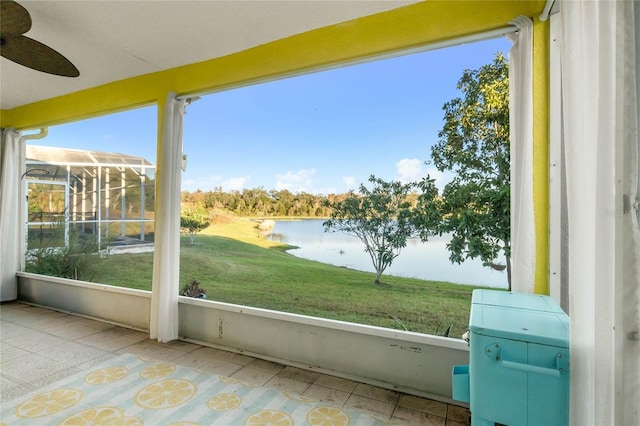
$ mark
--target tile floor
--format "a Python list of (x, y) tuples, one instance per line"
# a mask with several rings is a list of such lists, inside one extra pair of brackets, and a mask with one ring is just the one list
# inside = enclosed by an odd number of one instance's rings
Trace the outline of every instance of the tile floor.
[(122, 353), (136, 354), (184, 365), (264, 386), (301, 394), (316, 399), (328, 401), (336, 405), (370, 411), (404, 424), (454, 426), (469, 425), (469, 409), (384, 389), (366, 384), (270, 362), (244, 355), (179, 341), (163, 344), (149, 340), (147, 334), (98, 321), (15, 302), (0, 304), (0, 402), (7, 401), (103, 362)]

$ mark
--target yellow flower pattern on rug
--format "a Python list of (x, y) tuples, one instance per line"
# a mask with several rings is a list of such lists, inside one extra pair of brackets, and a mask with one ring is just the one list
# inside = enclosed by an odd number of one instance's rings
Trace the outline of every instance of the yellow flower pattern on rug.
[(61, 426), (139, 426), (148, 425), (191, 426), (226, 425), (262, 426), (287, 426), (303, 424), (310, 426), (345, 426), (349, 425), (374, 426), (389, 424), (389, 420), (345, 407), (335, 406), (301, 395), (279, 391), (273, 388), (247, 383), (232, 377), (221, 376), (173, 363), (126, 354), (108, 360), (88, 371), (79, 372), (39, 390), (3, 403), (0, 407), (0, 426), (56, 425)]
[(26, 418), (34, 418), (46, 416), (60, 412), (76, 404), (82, 397), (82, 392), (75, 389), (59, 389), (40, 394), (34, 396), (17, 407), (15, 413), (17, 417)]
[(97, 370), (89, 374), (85, 378), (86, 383), (95, 385), (112, 383), (122, 379), (128, 375), (128, 369), (124, 367), (109, 367)]
[(84, 410), (66, 419), (59, 424), (59, 426), (141, 426), (145, 423), (141, 419), (133, 417), (126, 417), (124, 412), (121, 408), (106, 406), (102, 406)]
[(224, 411), (233, 410), (241, 404), (242, 400), (237, 394), (233, 393), (222, 393), (212, 396), (207, 405), (210, 409), (218, 411)]
[(220, 376), (219, 379), (222, 382), (228, 384), (238, 384), (242, 385), (246, 387), (251, 387), (256, 388), (261, 386), (258, 385), (241, 381), (234, 378), (229, 377), (225, 376)]
[(240, 382), (237, 379), (228, 377), (229, 376), (220, 376), (219, 379), (222, 382), (228, 384), (236, 384)]
[(160, 363), (147, 367), (140, 372), (140, 376), (144, 378), (149, 379), (160, 378), (168, 376), (176, 371), (175, 365), (167, 363)]
[(136, 404), (142, 408), (155, 409), (161, 409), (173, 407), (180, 405), (188, 401), (195, 395), (197, 388), (195, 384), (189, 381), (180, 379), (170, 379), (154, 383), (144, 387), (136, 394), (134, 399)]
[(307, 415), (307, 420), (311, 426), (347, 426), (350, 422), (350, 418), (348, 414), (339, 408), (326, 406), (321, 406), (311, 410)]
[(283, 392), (284, 395), (290, 399), (291, 399), (298, 402), (307, 403), (317, 402), (317, 400), (315, 399), (304, 396), (298, 394), (286, 392)]
[(245, 426), (290, 426), (294, 425), (294, 420), (289, 414), (283, 411), (275, 410), (263, 410), (249, 416), (244, 423)]

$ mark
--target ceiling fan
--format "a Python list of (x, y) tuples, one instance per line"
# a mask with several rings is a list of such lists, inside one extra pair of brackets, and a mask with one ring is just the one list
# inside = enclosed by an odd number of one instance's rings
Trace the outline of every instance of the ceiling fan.
[(22, 35), (29, 31), (32, 25), (32, 21), (28, 11), (22, 6), (12, 0), (0, 0), (0, 56), (22, 65), (43, 72), (60, 76), (75, 77), (79, 76), (79, 70), (65, 57), (53, 49), (35, 40)]

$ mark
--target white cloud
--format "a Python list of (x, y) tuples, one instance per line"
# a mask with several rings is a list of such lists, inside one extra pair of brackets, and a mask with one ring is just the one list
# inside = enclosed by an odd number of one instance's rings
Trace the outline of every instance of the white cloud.
[(181, 185), (184, 190), (193, 191), (198, 190), (207, 191), (219, 186), (222, 179), (222, 177), (218, 175), (203, 177), (195, 176), (184, 179), (182, 179)]
[(193, 191), (197, 190), (208, 191), (214, 190), (219, 187), (221, 187), (223, 191), (229, 191), (236, 190), (240, 191), (247, 186), (251, 179), (250, 175), (239, 177), (232, 177), (224, 179), (221, 175), (213, 175), (212, 176), (202, 177), (195, 177), (188, 179), (183, 179), (182, 184), (182, 188), (189, 191)]
[(251, 179), (250, 174), (242, 177), (232, 177), (224, 180), (221, 184), (223, 191), (233, 191), (235, 190), (240, 191), (245, 188), (246, 188), (248, 183)]
[(311, 193), (314, 185), (313, 179), (317, 171), (313, 169), (301, 169), (296, 172), (289, 171), (284, 174), (280, 174), (276, 175), (276, 179), (275, 190), (288, 190), (293, 193), (300, 192), (307, 192)]
[(404, 183), (419, 181), (428, 175), (435, 180), (435, 184), (441, 193), (445, 185), (451, 181), (453, 175), (449, 172), (441, 172), (436, 168), (432, 166), (428, 168), (425, 167), (425, 163), (417, 159), (409, 159), (405, 158), (396, 163), (397, 179)]
[(347, 190), (351, 190), (351, 189), (355, 190), (357, 185), (356, 182), (355, 177), (351, 176), (345, 176), (342, 178), (343, 182), (347, 188)]
[(433, 179), (435, 179), (435, 184), (438, 189), (441, 194), (444, 186), (452, 180), (453, 174), (449, 172), (441, 172), (434, 167), (432, 167), (427, 170), (427, 174)]
[(426, 172), (424, 168), (424, 162), (418, 159), (410, 159), (406, 158), (401, 160), (396, 163), (396, 170), (398, 175), (397, 179), (404, 183), (412, 182), (417, 181), (421, 179), (426, 176)]

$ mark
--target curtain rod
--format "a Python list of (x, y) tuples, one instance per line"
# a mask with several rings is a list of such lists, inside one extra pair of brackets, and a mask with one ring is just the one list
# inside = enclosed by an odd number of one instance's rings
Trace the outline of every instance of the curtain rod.
[(330, 67), (326, 67), (329, 69), (347, 65), (351, 65), (392, 58), (412, 54), (419, 53), (471, 43), (488, 40), (519, 31), (518, 27), (514, 25), (508, 25), (508, 26), (469, 35), (454, 38), (442, 41), (434, 42), (419, 46), (400, 50), (384, 54), (367, 57), (355, 61), (340, 64)]
[(543, 10), (539, 17), (540, 22), (541, 21), (545, 21), (549, 19), (549, 16), (552, 8), (555, 2), (555, 0), (547, 0), (546, 2)]
[(188, 105), (195, 101), (200, 100), (200, 96), (188, 95), (179, 95), (181, 96), (176, 96), (176, 99), (179, 100), (185, 100), (186, 104)]
[(514, 25), (508, 25), (508, 26), (469, 35), (454, 38), (442, 41), (434, 42), (419, 46), (399, 50), (388, 53), (376, 54), (358, 59), (341, 62), (333, 64), (285, 74), (279, 76), (257, 79), (230, 86), (220, 89), (206, 91), (201, 91), (190, 94), (184, 94), (176, 96), (178, 100), (193, 98), (195, 100), (202, 96), (222, 91), (235, 89), (257, 84), (266, 83), (316, 72), (329, 70), (347, 66), (355, 65), (417, 53), (487, 40), (495, 38), (519, 31), (518, 27)]

